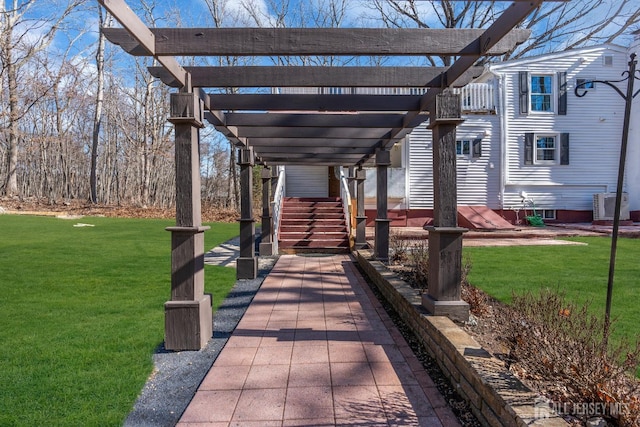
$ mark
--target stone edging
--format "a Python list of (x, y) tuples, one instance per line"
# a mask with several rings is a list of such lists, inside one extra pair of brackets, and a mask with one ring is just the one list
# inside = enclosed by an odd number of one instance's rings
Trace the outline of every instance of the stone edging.
[(427, 315), (422, 305), (420, 294), (380, 262), (374, 260), (371, 251), (357, 251), (356, 256), (358, 263), (403, 320), (412, 330), (438, 364), (447, 378), (464, 399), (468, 401), (473, 412), (482, 424), (490, 426), (529, 426), (564, 427), (569, 425), (562, 418), (551, 412), (545, 404), (536, 405), (538, 396), (509, 371), (505, 367), (503, 362), (491, 355), (473, 338), (447, 317)]

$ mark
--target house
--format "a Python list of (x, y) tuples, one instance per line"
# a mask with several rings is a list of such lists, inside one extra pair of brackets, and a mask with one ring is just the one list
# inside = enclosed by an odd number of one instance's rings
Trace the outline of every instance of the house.
[[(591, 80), (618, 81), (628, 66), (630, 49), (612, 44), (606, 44), (492, 64), (476, 81), (460, 90), (465, 122), (458, 126), (456, 146), (457, 160), (458, 206), (486, 206), (513, 224), (524, 223), (524, 215), (532, 215), (533, 209), (548, 222), (589, 222), (593, 220), (594, 194), (615, 193), (622, 135), (625, 101), (614, 89)], [(433, 205), (433, 179), (431, 133), (423, 123), (393, 149), (392, 156), (395, 160), (389, 170), (389, 207), (393, 225), (422, 226), (429, 222)], [(628, 201), (629, 214), (623, 213), (623, 218), (640, 221), (640, 101), (636, 99), (632, 115), (624, 192)], [(375, 220), (375, 168), (367, 169), (366, 192), (368, 222)], [(574, 93), (575, 86), (587, 82), (588, 94), (581, 98)], [(624, 93), (626, 86), (625, 82), (617, 84)]]

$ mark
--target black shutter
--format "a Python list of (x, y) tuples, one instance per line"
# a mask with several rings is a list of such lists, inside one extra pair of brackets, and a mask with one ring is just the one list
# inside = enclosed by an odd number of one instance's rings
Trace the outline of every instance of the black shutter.
[(525, 71), (521, 71), (519, 74), (519, 94), (520, 114), (529, 114), (529, 73)]
[(567, 115), (567, 74), (568, 73), (564, 72), (557, 73), (558, 85), (558, 115)]
[(563, 165), (569, 165), (569, 134), (567, 133), (562, 133), (560, 139), (560, 164)]
[(534, 133), (525, 133), (524, 148), (524, 165), (532, 165), (533, 163), (534, 138)]
[(478, 138), (479, 139), (474, 139), (472, 143), (472, 157), (474, 158), (481, 157), (482, 155), (482, 139)]

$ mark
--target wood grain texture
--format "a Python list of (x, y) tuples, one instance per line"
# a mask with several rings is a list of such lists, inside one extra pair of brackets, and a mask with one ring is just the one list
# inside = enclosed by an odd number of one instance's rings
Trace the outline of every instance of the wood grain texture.
[[(265, 87), (374, 87), (378, 88), (387, 87), (419, 88), (424, 87), (442, 87), (445, 83), (443, 79), (448, 67), (414, 67), (404, 66), (370, 67), (352, 66), (344, 67), (300, 66), (236, 66), (222, 67), (202, 66), (200, 67), (184, 67), (190, 73), (193, 86), (206, 88), (227, 87), (237, 88), (248, 87), (252, 88)], [(453, 87), (462, 87), (482, 73), (483, 67), (470, 67), (454, 81), (447, 83)], [(162, 67), (148, 67), (149, 72), (168, 86), (179, 87), (180, 84), (171, 73)]]
[[(156, 28), (148, 29), (155, 37), (154, 52), (159, 55), (190, 56), (287, 56), (310, 55), (377, 55), (394, 56), (411, 55), (415, 56), (432, 55), (501, 55), (511, 50), (530, 36), (530, 30), (522, 29), (507, 31), (513, 27), (508, 27), (504, 37), (488, 47), (486, 40), (480, 39), (485, 30), (478, 29), (375, 28)], [(103, 32), (112, 43), (120, 45), (129, 53), (136, 56), (148, 55), (148, 49), (138, 45), (132, 40), (141, 30), (130, 33), (123, 29), (113, 28), (103, 28)]]

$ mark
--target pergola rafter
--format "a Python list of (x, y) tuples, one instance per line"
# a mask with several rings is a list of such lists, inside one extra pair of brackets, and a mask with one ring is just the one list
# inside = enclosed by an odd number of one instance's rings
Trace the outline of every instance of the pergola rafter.
[[(335, 87), (338, 81), (341, 87), (391, 88), (440, 87), (445, 86), (442, 78), (448, 67), (367, 67), (351, 66), (347, 67), (327, 66), (241, 66), (216, 67), (200, 66), (202, 67), (185, 67), (186, 71), (191, 74), (192, 83), (194, 87), (223, 88), (262, 87)], [(167, 85), (173, 87), (181, 87), (180, 83), (163, 67), (149, 67), (150, 73)], [(481, 74), (484, 67), (471, 67), (452, 83), (451, 87), (462, 87)]]
[(362, 28), (150, 28), (151, 35), (143, 43), (125, 29), (106, 28), (102, 31), (110, 41), (134, 56), (148, 56), (150, 47), (155, 55), (170, 56), (354, 56), (385, 55), (389, 56), (404, 55), (408, 56), (447, 55), (501, 55), (510, 51), (514, 45), (524, 42), (529, 36), (529, 30), (517, 29), (488, 49), (481, 38), (484, 33), (483, 29), (458, 29), (453, 32), (447, 29)]
[[(387, 217), (387, 169), (390, 164), (390, 148), (428, 118), (433, 135), (434, 191), (434, 225), (429, 232), (429, 293), (423, 303), (429, 312), (463, 318), (468, 309), (460, 299), (462, 229), (457, 226), (456, 202), (455, 130), (460, 121), (460, 98), (446, 89), (465, 85), (482, 71), (474, 66), (482, 57), (503, 54), (526, 40), (530, 32), (516, 27), (546, 0), (514, 0), (487, 29), (275, 28), (147, 28), (122, 0), (98, 0), (124, 28), (103, 28), (108, 39), (133, 55), (155, 57), (161, 67), (150, 67), (150, 72), (168, 85), (179, 88), (179, 92), (171, 96), (171, 121), (176, 127), (176, 226), (169, 229), (172, 233), (172, 299), (165, 304), (166, 349), (201, 349), (211, 336), (211, 302), (203, 287), (203, 230), (200, 211), (199, 130), (207, 120), (240, 150), (242, 199), (240, 225), (241, 254), (237, 264), (238, 278), (253, 278), (257, 273), (257, 260), (254, 253), (255, 233), (252, 211), (252, 167), (257, 161), (267, 165), (297, 164), (361, 167), (374, 159), (377, 170), (377, 212), (374, 253), (382, 260), (388, 256), (389, 221)], [(456, 58), (451, 66), (439, 68), (391, 67), (182, 67), (174, 57), (218, 56), (287, 57), (306, 56), (448, 56)], [(363, 170), (358, 169), (355, 178), (358, 183), (357, 241), (364, 240)], [(246, 87), (269, 88), (273, 93), (235, 93)], [(276, 93), (275, 88), (301, 87), (301, 93)], [(206, 93), (205, 88), (227, 88), (231, 94)], [(392, 88), (383, 95), (357, 88)], [(405, 88), (404, 94), (387, 94), (395, 88)], [(262, 179), (270, 179), (268, 169)]]

